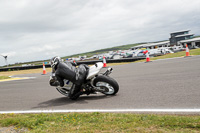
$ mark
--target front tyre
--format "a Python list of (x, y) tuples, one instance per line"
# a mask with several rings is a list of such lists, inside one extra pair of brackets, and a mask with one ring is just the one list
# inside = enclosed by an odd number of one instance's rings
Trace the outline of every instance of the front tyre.
[(112, 78), (107, 76), (101, 75), (99, 76), (95, 79), (93, 84), (95, 85), (93, 86), (99, 87), (103, 90), (105, 90), (101, 92), (106, 95), (114, 95), (118, 92), (119, 88), (119, 86), (117, 82)]
[(64, 88), (60, 87), (58, 87), (56, 88), (58, 92), (67, 97), (68, 97), (69, 93), (69, 89), (68, 91), (67, 89), (63, 87)]

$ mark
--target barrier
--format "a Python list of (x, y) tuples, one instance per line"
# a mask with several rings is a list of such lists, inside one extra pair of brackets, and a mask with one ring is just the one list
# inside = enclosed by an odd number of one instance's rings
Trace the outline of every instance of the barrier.
[[(34, 66), (22, 66), (10, 67), (0, 68), (0, 72), (5, 71), (21, 70), (33, 69), (42, 68), (43, 68), (43, 65), (36, 65)], [(130, 58), (114, 59), (107, 59), (106, 62), (109, 63), (114, 63), (129, 62), (133, 62), (138, 60), (147, 59), (144, 57), (133, 57), (135, 58)], [(76, 65), (85, 64), (90, 65), (94, 64), (98, 62), (103, 62), (99, 60), (94, 60), (92, 61), (81, 61), (75, 62), (78, 64)], [(52, 67), (49, 65), (51, 64), (48, 64), (44, 66), (47, 68)]]

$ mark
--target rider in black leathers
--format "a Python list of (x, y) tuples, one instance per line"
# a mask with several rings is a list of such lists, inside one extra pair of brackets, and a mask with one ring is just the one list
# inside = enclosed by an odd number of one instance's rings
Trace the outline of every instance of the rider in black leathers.
[(50, 81), (50, 85), (52, 86), (56, 86), (60, 85), (62, 88), (64, 85), (64, 84), (63, 80), (66, 79), (74, 83), (74, 85), (70, 91), (69, 94), (69, 98), (73, 99), (74, 100), (78, 98), (79, 97), (79, 93), (81, 88), (81, 86), (85, 79), (87, 74), (87, 72), (89, 68), (87, 65), (82, 64), (77, 67), (76, 68), (76, 64), (72, 62), (62, 62), (60, 58), (61, 57), (55, 56), (57, 57), (53, 57), (50, 62), (52, 69), (52, 73), (53, 75), (51, 80)]

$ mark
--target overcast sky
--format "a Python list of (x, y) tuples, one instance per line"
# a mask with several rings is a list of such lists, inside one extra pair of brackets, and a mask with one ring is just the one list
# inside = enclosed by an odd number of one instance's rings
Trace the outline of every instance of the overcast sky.
[[(8, 55), (8, 63), (22, 62), (29, 61), (48, 59), (54, 56), (64, 56), (105, 48), (122, 45), (143, 42), (166, 40), (170, 37), (169, 33), (171, 32), (190, 29), (193, 34), (200, 35), (200, 0), (0, 0), (0, 54)], [(4, 59), (0, 56), (0, 66), (5, 64)]]

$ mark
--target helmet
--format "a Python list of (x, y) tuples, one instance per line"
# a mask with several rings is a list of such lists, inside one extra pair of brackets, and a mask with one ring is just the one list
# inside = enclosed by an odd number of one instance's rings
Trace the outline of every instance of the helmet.
[(59, 63), (60, 61), (61, 63), (61, 58), (57, 56), (53, 57), (50, 61), (50, 64), (53, 69), (57, 68), (56, 67)]

